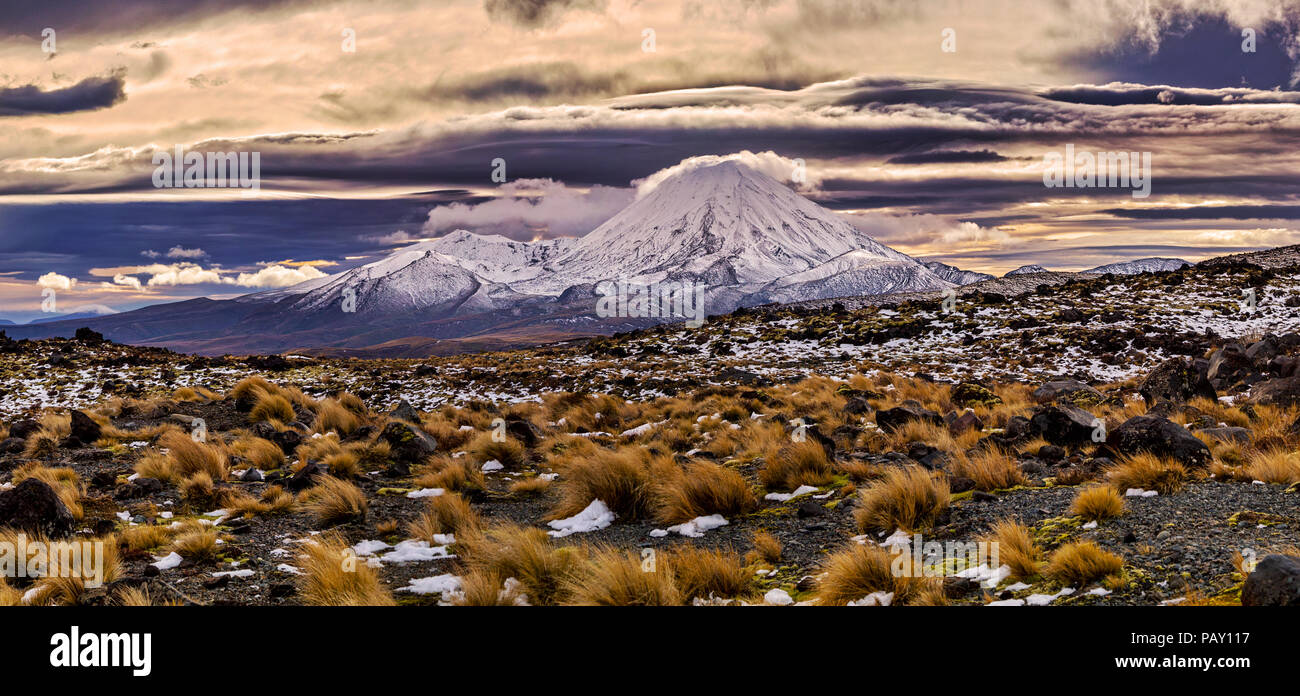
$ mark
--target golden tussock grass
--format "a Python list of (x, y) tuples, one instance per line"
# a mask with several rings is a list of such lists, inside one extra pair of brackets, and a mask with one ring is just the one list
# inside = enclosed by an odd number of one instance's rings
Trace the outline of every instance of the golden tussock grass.
[(1028, 528), (1012, 519), (1003, 519), (994, 523), (989, 533), (981, 539), (988, 543), (997, 545), (999, 563), (1010, 567), (1012, 579), (1022, 580), (1031, 578), (1039, 574), (1039, 565), (1042, 559), (1042, 552)]
[(739, 556), (735, 552), (701, 548), (688, 544), (683, 544), (669, 550), (664, 556), (682, 599), (688, 601), (697, 598), (734, 598), (749, 594), (753, 585), (753, 575), (742, 566)]
[(1125, 510), (1125, 500), (1114, 488), (1107, 486), (1094, 486), (1080, 491), (1073, 500), (1070, 509), (1070, 514), (1081, 517), (1086, 520), (1098, 522), (1117, 517), (1123, 514)]
[(859, 504), (854, 514), (859, 531), (892, 531), (899, 528), (908, 531), (919, 531), (931, 526), (948, 507), (951, 499), (950, 489), (946, 480), (937, 479), (921, 467), (915, 466), (890, 468), (882, 478), (875, 480), (859, 491)]
[(770, 564), (777, 564), (781, 560), (783, 548), (779, 539), (768, 531), (759, 529), (755, 531), (752, 536), (753, 552), (758, 559)]
[(218, 394), (206, 388), (199, 386), (190, 386), (177, 389), (172, 395), (172, 399), (183, 402), (204, 402), (220, 400), (222, 397)]
[(393, 606), (397, 603), (383, 585), (376, 571), (354, 555), (345, 540), (333, 535), (321, 535), (302, 546), (303, 557), (300, 567), (303, 573), (298, 579), (300, 597), (304, 604), (311, 606)]
[(1060, 583), (1079, 588), (1090, 582), (1101, 579), (1119, 572), (1123, 565), (1122, 557), (1102, 549), (1091, 541), (1079, 541), (1064, 545), (1052, 553), (1044, 570), (1045, 575)]
[(236, 439), (230, 446), (230, 451), (234, 454), (247, 460), (252, 467), (265, 471), (269, 471), (281, 468), (285, 463), (284, 453), (278, 445), (268, 440), (250, 435), (247, 435)]
[(787, 443), (767, 454), (765, 464), (759, 472), (759, 482), (769, 490), (793, 490), (802, 485), (820, 486), (829, 483), (833, 477), (833, 471), (825, 449), (818, 443), (811, 440)]
[(255, 398), (258, 394), (267, 393), (276, 393), (278, 388), (268, 382), (263, 378), (259, 376), (250, 376), (242, 380), (232, 387), (227, 393), (226, 397), (231, 400)]
[(474, 439), (469, 446), (468, 451), (475, 461), (480, 464), (495, 460), (501, 463), (509, 470), (516, 470), (526, 462), (526, 453), (524, 447), (517, 439), (507, 438), (503, 441), (494, 441), (492, 433), (483, 433)]
[(568, 604), (592, 606), (670, 606), (683, 604), (682, 594), (671, 571), (666, 564), (657, 564), (652, 572), (643, 571), (641, 558), (635, 552), (607, 547), (598, 547), (574, 575), (565, 580), (564, 591)]
[(601, 500), (614, 512), (624, 519), (644, 519), (651, 513), (651, 474), (645, 451), (638, 448), (626, 448), (616, 452), (600, 450), (590, 457), (573, 457), (554, 463), (560, 474), (558, 485), (561, 499), (549, 515), (553, 519), (566, 518), (581, 512), (594, 500)]
[(696, 517), (719, 514), (729, 518), (749, 513), (757, 508), (757, 500), (748, 482), (738, 472), (710, 462), (691, 462), (683, 469), (669, 469), (676, 474), (657, 481), (654, 485), (654, 501), (656, 518), (661, 522), (675, 524), (688, 521)]
[(1262, 452), (1252, 453), (1242, 473), (1251, 480), (1257, 480), (1275, 484), (1288, 485), (1300, 482), (1300, 454), (1276, 449), (1272, 449)]
[(153, 525), (137, 525), (127, 527), (121, 531), (121, 542), (124, 547), (134, 551), (146, 551), (167, 545), (171, 541), (174, 530), (167, 526)]
[(456, 606), (516, 606), (519, 602), (527, 600), (526, 593), (521, 593), (517, 587), (513, 591), (505, 589), (503, 579), (497, 574), (475, 570), (460, 576), (460, 590), (450, 595), (450, 602)]
[(1138, 488), (1146, 490), (1155, 490), (1164, 495), (1172, 494), (1182, 489), (1187, 479), (1187, 469), (1180, 463), (1171, 459), (1159, 457), (1150, 453), (1144, 452), (1124, 458), (1106, 470), (1106, 481), (1119, 491), (1124, 492), (1131, 488)]
[(301, 493), (301, 507), (307, 512), (313, 515), (320, 524), (327, 525), (339, 524), (364, 519), (368, 510), (368, 502), (363, 491), (351, 483), (329, 476), (317, 478), (317, 483)]
[(823, 574), (817, 582), (815, 593), (818, 603), (822, 605), (842, 605), (859, 600), (875, 592), (889, 592), (894, 594), (893, 604), (902, 604), (921, 593), (934, 579), (896, 575), (893, 568), (895, 554), (872, 543), (854, 544), (827, 557), (821, 567)]
[(317, 405), (313, 428), (315, 432), (322, 433), (332, 431), (337, 433), (341, 436), (347, 436), (361, 426), (361, 419), (352, 411), (336, 400), (326, 399)]
[(1017, 462), (998, 450), (976, 452), (969, 456), (962, 452), (952, 459), (951, 467), (953, 475), (967, 477), (974, 481), (976, 490), (989, 491), (1010, 488), (1025, 483), (1025, 478)]
[(249, 421), (255, 423), (263, 421), (274, 421), (282, 423), (288, 423), (295, 420), (295, 412), (289, 400), (277, 393), (262, 392), (258, 394), (256, 401), (249, 413)]
[(470, 504), (457, 494), (450, 493), (429, 498), (422, 515), (408, 525), (408, 531), (412, 537), (422, 539), (434, 545), (434, 535), (460, 534), (480, 526), (481, 520)]
[[(52, 605), (71, 606), (83, 604), (88, 597), (87, 592), (96, 581), (109, 584), (121, 577), (121, 565), (118, 551), (119, 543), (114, 535), (65, 541), (41, 539), (29, 539), (28, 543), (40, 541), (47, 545), (47, 564), (40, 578), (34, 582), (27, 603), (31, 605)], [(88, 558), (82, 551), (87, 543), (103, 550), (97, 569), (94, 557)]]
[(176, 477), (189, 477), (200, 472), (206, 473), (213, 481), (224, 481), (228, 473), (227, 456), (222, 449), (206, 442), (197, 442), (187, 433), (171, 431), (164, 434), (160, 437), (158, 445), (166, 449)]
[(486, 486), (484, 476), (479, 466), (465, 458), (450, 459), (445, 457), (432, 457), (428, 464), (429, 471), (417, 477), (414, 483), (425, 488), (436, 488), (468, 494), (484, 490)]
[(342, 479), (351, 479), (362, 473), (359, 455), (355, 452), (346, 450), (329, 455), (322, 462), (327, 469), (330, 475)]
[(531, 603), (540, 605), (552, 604), (559, 600), (566, 583), (572, 576), (582, 559), (578, 549), (571, 547), (555, 547), (544, 530), (505, 521), (483, 530), (476, 525), (461, 527), (457, 537), (456, 549), (470, 570), (503, 578), (515, 577), (524, 587)]
[(155, 599), (146, 587), (123, 587), (115, 593), (112, 603), (116, 606), (181, 606), (181, 602), (175, 599), (161, 600)]
[(178, 531), (169, 548), (185, 559), (198, 563), (214, 562), (220, 554), (221, 545), (219, 533), (215, 529), (197, 524), (186, 525)]
[(552, 485), (552, 480), (533, 476), (516, 480), (510, 484), (508, 491), (513, 496), (524, 497), (528, 496), (541, 495), (549, 491)]
[(915, 442), (922, 442), (948, 453), (960, 451), (959, 447), (946, 425), (938, 425), (928, 421), (914, 420), (909, 420), (896, 430), (886, 433), (884, 444), (891, 449), (902, 451), (906, 451), (909, 444)]

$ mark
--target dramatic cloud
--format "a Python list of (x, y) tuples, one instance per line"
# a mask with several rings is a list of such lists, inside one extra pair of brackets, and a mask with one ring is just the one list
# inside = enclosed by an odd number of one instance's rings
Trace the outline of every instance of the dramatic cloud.
[(100, 109), (111, 107), (125, 100), (124, 77), (120, 75), (100, 78), (87, 78), (70, 87), (45, 91), (34, 85), (0, 89), (0, 116), (23, 116), (39, 114), (59, 114)]
[(76, 284), (78, 280), (54, 272), (50, 272), (40, 276), (37, 280), (37, 285), (42, 288), (64, 291), (71, 290)]
[(740, 152), (720, 156), (708, 155), (688, 158), (676, 165), (662, 169), (646, 177), (632, 182), (637, 188), (637, 196), (641, 197), (649, 193), (667, 178), (703, 167), (711, 166), (726, 161), (735, 161), (768, 175), (779, 181), (793, 183), (797, 188), (809, 191), (815, 190), (820, 183), (820, 177), (815, 172), (810, 175), (806, 161), (784, 157), (770, 151), (756, 153), (745, 150)]
[[(547, 179), (521, 179), (502, 185), (500, 197), (478, 204), (454, 204), (437, 207), (430, 211), (423, 229), (425, 236), (439, 236), (456, 229), (464, 228), (479, 232), (500, 234), (517, 239), (530, 239), (535, 237), (580, 236), (590, 231), (630, 203), (634, 197), (632, 190), (603, 186), (594, 186), (587, 190), (571, 189), (562, 183)], [(387, 242), (408, 241), (408, 237), (402, 232), (386, 237)]]
[(603, 11), (607, 5), (607, 0), (484, 0), (484, 7), (489, 17), (496, 21), (502, 21), (516, 24), (523, 27), (532, 28), (544, 26), (555, 22), (565, 13), (572, 10)]

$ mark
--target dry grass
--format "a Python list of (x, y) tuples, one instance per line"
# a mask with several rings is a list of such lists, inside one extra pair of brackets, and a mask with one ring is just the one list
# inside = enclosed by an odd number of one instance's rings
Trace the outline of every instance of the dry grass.
[(351, 479), (362, 473), (362, 469), (359, 455), (353, 451), (346, 450), (327, 456), (322, 462), (331, 476), (342, 479)]
[(265, 471), (270, 471), (284, 467), (285, 457), (282, 450), (277, 444), (265, 439), (249, 435), (236, 439), (230, 446), (231, 452), (247, 460), (250, 466)]
[(424, 488), (437, 488), (464, 493), (470, 493), (484, 490), (486, 485), (483, 474), (479, 466), (464, 458), (452, 459), (441, 457), (430, 458), (429, 467), (431, 471), (416, 478), (415, 483)]
[(845, 549), (829, 556), (822, 565), (822, 576), (817, 583), (816, 598), (820, 605), (842, 605), (859, 600), (875, 592), (889, 592), (894, 594), (894, 603), (903, 603), (919, 594), (930, 584), (932, 579), (895, 575), (893, 568), (894, 555), (884, 548), (869, 543), (865, 544), (852, 544)]
[(763, 561), (774, 565), (780, 562), (783, 550), (782, 545), (778, 538), (766, 530), (756, 530), (753, 535), (754, 554)]
[(318, 478), (316, 484), (302, 493), (302, 508), (313, 515), (320, 524), (327, 525), (339, 524), (364, 519), (368, 509), (368, 502), (363, 491), (353, 484), (330, 476), (326, 476)]
[(593, 457), (571, 458), (555, 465), (560, 471), (559, 487), (561, 499), (549, 516), (554, 519), (566, 518), (581, 512), (594, 500), (600, 500), (623, 519), (644, 519), (651, 513), (651, 480), (650, 469), (643, 452), (631, 447), (615, 452), (600, 450)]
[(159, 440), (159, 445), (167, 450), (167, 455), (171, 461), (171, 468), (175, 472), (174, 477), (185, 478), (200, 472), (206, 473), (213, 481), (224, 481), (228, 474), (227, 458), (225, 452), (217, 446), (204, 442), (197, 442), (187, 433), (171, 431), (164, 434)]
[(658, 521), (670, 524), (682, 523), (700, 516), (719, 514), (729, 518), (749, 513), (757, 507), (757, 500), (747, 481), (735, 471), (710, 462), (691, 462), (684, 470), (676, 470), (677, 475), (657, 482), (654, 487), (654, 504)]
[(181, 481), (179, 487), (183, 499), (193, 507), (212, 507), (217, 501), (217, 494), (212, 477), (205, 472), (200, 471)]
[(436, 535), (461, 534), (468, 530), (476, 529), (482, 524), (479, 516), (462, 497), (453, 493), (447, 493), (429, 499), (425, 510), (420, 517), (408, 525), (408, 531), (412, 537), (422, 539), (434, 545)]
[(527, 600), (526, 593), (522, 593), (516, 585), (512, 591), (505, 588), (503, 579), (498, 574), (480, 571), (472, 571), (460, 577), (460, 590), (450, 596), (450, 600), (453, 605), (460, 606), (515, 606)]
[(665, 567), (658, 567), (650, 573), (642, 569), (642, 560), (634, 552), (608, 547), (599, 547), (581, 567), (580, 571), (565, 581), (565, 594), (569, 604), (592, 606), (669, 606), (682, 604), (682, 594), (672, 573)]
[(1039, 567), (1042, 557), (1042, 551), (1035, 542), (1029, 529), (1015, 520), (1003, 519), (993, 524), (990, 533), (981, 539), (991, 544), (997, 544), (998, 562), (1009, 566), (1014, 579), (1023, 580), (1031, 578), (1039, 574)]
[(1080, 491), (1073, 500), (1070, 509), (1070, 514), (1081, 517), (1086, 520), (1098, 522), (1117, 517), (1123, 514), (1125, 510), (1125, 500), (1115, 489), (1108, 486), (1094, 486)]
[(572, 547), (555, 548), (545, 532), (540, 529), (505, 522), (483, 530), (476, 526), (462, 527), (457, 539), (457, 550), (471, 571), (507, 578), (516, 578), (524, 587), (532, 604), (553, 604), (560, 598), (565, 584), (571, 577), (581, 560), (578, 550)]
[(221, 543), (219, 533), (214, 529), (195, 524), (182, 528), (171, 544), (170, 550), (176, 552), (183, 558), (197, 563), (214, 562), (220, 554)]
[[(35, 581), (27, 604), (44, 606), (53, 605), (67, 606), (82, 605), (90, 597), (87, 592), (96, 581), (106, 584), (114, 582), (121, 577), (121, 566), (119, 552), (119, 542), (114, 535), (71, 541), (54, 541), (38, 538), (28, 540), (28, 544), (38, 541), (47, 545), (47, 565), (42, 571), (42, 576)], [(93, 556), (87, 557), (82, 551), (85, 543), (94, 544), (96, 549), (102, 549), (102, 556), (97, 559)]]
[(257, 395), (264, 393), (276, 393), (278, 389), (260, 376), (250, 376), (240, 381), (227, 393), (226, 398), (232, 400), (256, 398)]
[(50, 486), (76, 520), (84, 519), (84, 511), (81, 501), (85, 492), (79, 476), (73, 469), (58, 467), (46, 467), (36, 463), (29, 463), (13, 470), (10, 482), (16, 485), (29, 478), (40, 480)]
[(304, 557), (300, 567), (304, 574), (299, 577), (299, 595), (304, 604), (312, 606), (392, 606), (396, 604), (391, 595), (384, 587), (376, 571), (355, 556), (345, 541), (333, 535), (323, 535), (302, 545)]
[(784, 444), (767, 455), (765, 464), (759, 472), (759, 482), (769, 490), (778, 490), (791, 491), (802, 485), (822, 486), (830, 482), (833, 476), (832, 466), (823, 447), (810, 439), (803, 442), (792, 442)]
[(956, 456), (952, 462), (952, 471), (954, 475), (970, 478), (975, 482), (975, 488), (984, 491), (990, 491), (1009, 488), (1025, 483), (1025, 478), (1017, 462), (997, 449), (978, 452), (970, 456), (963, 454)]
[(331, 431), (335, 432), (342, 436), (347, 436), (357, 429), (361, 424), (361, 419), (343, 404), (336, 400), (326, 399), (318, 404), (316, 410), (316, 416), (313, 426), (314, 431), (320, 433)]
[(1119, 556), (1104, 550), (1091, 541), (1079, 541), (1062, 546), (1052, 553), (1044, 572), (1047, 576), (1060, 583), (1078, 588), (1090, 582), (1101, 579), (1119, 572), (1123, 565), (1123, 559)]
[(283, 423), (288, 423), (294, 421), (296, 416), (292, 405), (288, 399), (278, 393), (260, 392), (257, 397), (252, 409), (249, 413), (249, 420), (254, 423), (265, 421), (271, 421)]
[(474, 439), (468, 449), (470, 454), (479, 465), (494, 460), (504, 465), (507, 470), (516, 470), (526, 463), (526, 452), (523, 446), (519, 441), (512, 438), (507, 438), (503, 441), (494, 441), (492, 433), (484, 433)]
[(538, 477), (530, 477), (516, 480), (510, 484), (508, 490), (511, 495), (521, 497), (539, 495), (546, 493), (552, 487), (552, 480)]
[(154, 599), (147, 588), (137, 587), (123, 587), (116, 592), (112, 602), (116, 606), (181, 606), (180, 602), (176, 600), (159, 601)]
[(121, 542), (125, 548), (135, 551), (147, 551), (167, 545), (172, 539), (173, 531), (170, 527), (154, 525), (138, 525), (125, 528), (121, 534)]
[(687, 601), (696, 598), (732, 598), (742, 596), (751, 591), (753, 575), (742, 566), (739, 556), (733, 552), (701, 548), (688, 544), (672, 548), (667, 554), (667, 563), (682, 598)]
[(1300, 482), (1300, 454), (1276, 449), (1272, 449), (1252, 454), (1242, 473), (1251, 480), (1257, 480), (1275, 484), (1288, 485)]
[(1147, 452), (1143, 452), (1123, 459), (1107, 470), (1106, 477), (1109, 484), (1121, 492), (1131, 488), (1138, 488), (1146, 490), (1155, 490), (1164, 495), (1175, 493), (1182, 488), (1187, 478), (1187, 471), (1181, 463), (1167, 458), (1162, 458)]
[(946, 481), (937, 479), (924, 469), (914, 466), (890, 468), (882, 478), (872, 482), (859, 492), (859, 505), (854, 513), (859, 532), (899, 530), (918, 531), (930, 527), (948, 507), (950, 502), (950, 490)]

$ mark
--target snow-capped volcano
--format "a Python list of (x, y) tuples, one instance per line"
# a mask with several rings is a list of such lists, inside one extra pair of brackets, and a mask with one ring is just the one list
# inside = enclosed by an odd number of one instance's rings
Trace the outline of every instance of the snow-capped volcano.
[(560, 238), (527, 242), (518, 241), (499, 235), (482, 235), (462, 230), (457, 230), (437, 239), (408, 247), (402, 251), (411, 249), (430, 250), (452, 258), (464, 268), (489, 281), (507, 283), (523, 281), (556, 270), (548, 265), (571, 248), (579, 241), (572, 238)]
[[(799, 195), (771, 177), (737, 162), (729, 161), (688, 170), (672, 176), (587, 235), (551, 264), (556, 273), (542, 275), (514, 286), (518, 291), (553, 294), (575, 285), (619, 279), (642, 283), (672, 279), (691, 279), (713, 287), (738, 286), (756, 292), (769, 283), (790, 279), (852, 252), (856, 255), (844, 258), (857, 269), (895, 263), (907, 268), (909, 289), (936, 289), (950, 286), (913, 258), (880, 244), (832, 212)], [(851, 294), (871, 294), (890, 291), (893, 281), (876, 286), (869, 272), (861, 278), (867, 285), (843, 284)], [(832, 278), (835, 268), (827, 268), (819, 278)]]

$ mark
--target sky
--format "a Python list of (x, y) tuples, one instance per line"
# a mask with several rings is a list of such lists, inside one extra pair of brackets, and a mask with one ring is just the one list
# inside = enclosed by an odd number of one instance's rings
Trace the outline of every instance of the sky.
[[(996, 274), (1030, 263), (1066, 271), (1147, 256), (1204, 257), (1300, 242), (1300, 0), (380, 0), (0, 1), (0, 318), (19, 322), (41, 317), (44, 297), (53, 290), (59, 312), (122, 310), (193, 297), (227, 297), (284, 286), (365, 263), (408, 243), (462, 229), (526, 239), (584, 235), (666, 175), (701, 156), (761, 160), (794, 187), (888, 245), (917, 257)], [(1068, 153), (1130, 152), (1135, 164), (1150, 156), (1149, 196), (1130, 186), (1048, 187), (1045, 176)], [(184, 154), (243, 153), (257, 185), (183, 188), (157, 171), (179, 149)]]

